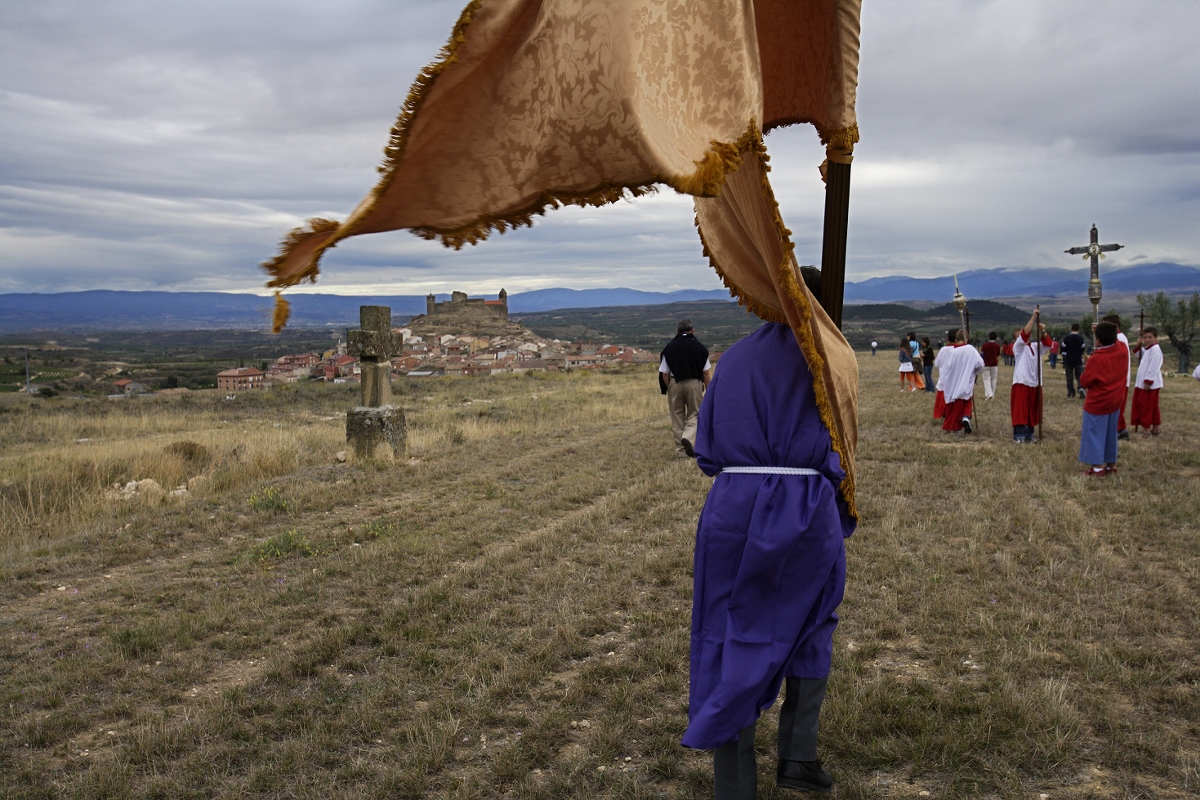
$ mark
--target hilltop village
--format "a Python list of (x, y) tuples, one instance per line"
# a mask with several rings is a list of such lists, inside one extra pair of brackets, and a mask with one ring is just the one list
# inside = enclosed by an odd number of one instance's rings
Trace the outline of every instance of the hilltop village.
[[(445, 376), (470, 376), (601, 368), (606, 365), (658, 362), (657, 354), (634, 347), (591, 341), (574, 342), (541, 338), (508, 317), (507, 294), (502, 288), (498, 300), (471, 299), (463, 292), (454, 292), (449, 301), (438, 302), (433, 295), (428, 295), (426, 313), (411, 320), (404, 326), (391, 329), (402, 334), (405, 342), (401, 354), (391, 359), (392, 377), (423, 378)], [(217, 375), (218, 388), (231, 391), (261, 388), (266, 385), (316, 380), (338, 383), (358, 380), (359, 364), (347, 353), (345, 341), (339, 341), (337, 347), (323, 353), (311, 352), (281, 356), (264, 371), (251, 367), (226, 370)]]
[[(658, 355), (637, 348), (597, 342), (570, 342), (543, 339), (534, 335), (485, 337), (466, 333), (456, 335), (444, 334), (430, 338), (414, 335), (409, 328), (395, 328), (406, 336), (402, 355), (391, 359), (393, 378), (408, 377), (468, 376), (580, 369), (594, 369), (613, 364), (658, 362)], [(218, 388), (231, 391), (261, 388), (266, 385), (292, 383), (304, 380), (318, 380), (337, 383), (359, 380), (359, 365), (355, 358), (345, 354), (345, 342), (339, 342), (337, 348), (323, 353), (314, 352), (286, 355), (279, 358), (264, 372), (254, 367), (235, 368), (217, 374)]]

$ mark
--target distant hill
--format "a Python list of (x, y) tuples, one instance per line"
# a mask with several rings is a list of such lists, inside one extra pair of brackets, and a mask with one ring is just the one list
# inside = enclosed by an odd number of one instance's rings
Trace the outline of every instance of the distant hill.
[[(664, 346), (674, 334), (677, 321), (686, 316), (693, 321), (698, 337), (708, 346), (721, 349), (754, 331), (764, 323), (738, 305), (723, 301), (694, 301), (670, 304), (581, 309), (560, 309), (547, 312), (516, 315), (524, 325), (539, 336), (577, 341), (588, 340), (637, 346), (655, 350)], [(903, 332), (911, 330), (941, 341), (947, 328), (959, 326), (959, 314), (950, 303), (922, 311), (899, 304), (846, 305), (843, 310), (843, 329), (852, 346), (865, 349), (873, 338), (884, 343), (885, 349)], [(972, 331), (1001, 330), (1010, 331), (1028, 321), (1031, 312), (994, 301), (982, 300), (971, 302)]]
[[(1090, 269), (1033, 269), (999, 268), (958, 273), (959, 287), (969, 300), (996, 298), (1086, 296)], [(1200, 268), (1170, 263), (1153, 263), (1109, 271), (1101, 269), (1102, 284), (1107, 294), (1166, 291), (1173, 292), (1200, 291)], [(846, 284), (844, 302), (865, 302), (944, 301), (954, 296), (954, 278), (950, 276), (934, 278), (912, 278), (904, 276), (889, 276)]]
[[(155, 331), (213, 329), (264, 329), (269, 323), (273, 299), (257, 295), (208, 292), (138, 292), (97, 290), (47, 294), (0, 294), (0, 333), (31, 331)], [(697, 301), (721, 302), (731, 306), (726, 290), (688, 290), (656, 292), (627, 289), (585, 289), (553, 288), (510, 294), (508, 298), (511, 315), (544, 313), (553, 310), (666, 305)], [(1088, 269), (999, 269), (965, 271), (958, 276), (960, 286), (974, 307), (978, 301), (999, 298), (1024, 298), (1085, 297)], [(354, 296), (290, 293), (291, 313), (290, 328), (345, 328), (356, 325), (360, 304), (388, 305), (399, 320), (425, 313), (425, 295)], [(846, 304), (943, 303), (954, 295), (953, 277), (923, 278), (892, 276), (847, 283), (845, 297)], [(1154, 263), (1101, 272), (1106, 295), (1164, 290), (1173, 293), (1200, 291), (1200, 268), (1170, 263)]]
[[(140, 292), (95, 290), (46, 294), (0, 294), (0, 332), (11, 333), (25, 331), (263, 329), (269, 325), (274, 299), (258, 295), (209, 292)], [(710, 299), (729, 300), (726, 290), (688, 290), (664, 293), (622, 289), (547, 289), (509, 295), (510, 312), (542, 311), (567, 306), (578, 308), (599, 306), (648, 305)], [(292, 293), (287, 295), (292, 311), (289, 328), (343, 328), (357, 325), (360, 305), (390, 305), (395, 318), (405, 319), (426, 312), (426, 296), (352, 296)], [(449, 294), (436, 296), (440, 300), (449, 300)]]
[(579, 290), (560, 288), (552, 288), (508, 295), (510, 313), (536, 312), (567, 308), (571, 309), (639, 305), (653, 305), (702, 300), (730, 300), (727, 290), (682, 290), (664, 293), (621, 288), (613, 289), (591, 289)]

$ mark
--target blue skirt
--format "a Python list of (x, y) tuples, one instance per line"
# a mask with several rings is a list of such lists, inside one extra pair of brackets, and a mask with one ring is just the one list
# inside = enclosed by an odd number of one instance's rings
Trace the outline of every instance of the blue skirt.
[(1091, 465), (1113, 464), (1117, 463), (1117, 442), (1119, 410), (1105, 415), (1091, 414), (1085, 411), (1083, 415), (1079, 461)]

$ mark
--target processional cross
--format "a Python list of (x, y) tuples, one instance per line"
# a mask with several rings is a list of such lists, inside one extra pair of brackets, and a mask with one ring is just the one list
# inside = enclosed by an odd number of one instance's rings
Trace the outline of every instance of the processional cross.
[(1098, 228), (1093, 224), (1090, 231), (1090, 244), (1085, 247), (1073, 247), (1064, 253), (1075, 255), (1083, 255), (1085, 260), (1091, 259), (1091, 271), (1088, 286), (1088, 296), (1094, 307), (1094, 322), (1099, 322), (1098, 308), (1102, 295), (1102, 288), (1099, 276), (1099, 260), (1105, 258), (1104, 253), (1122, 249), (1123, 245), (1119, 244), (1098, 244)]

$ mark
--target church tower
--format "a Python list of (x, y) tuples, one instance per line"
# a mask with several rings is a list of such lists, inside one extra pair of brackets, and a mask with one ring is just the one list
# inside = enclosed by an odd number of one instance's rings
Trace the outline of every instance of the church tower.
[(505, 289), (501, 288), (498, 295), (498, 298), (501, 304), (501, 315), (506, 321), (508, 318), (508, 314), (507, 293)]

